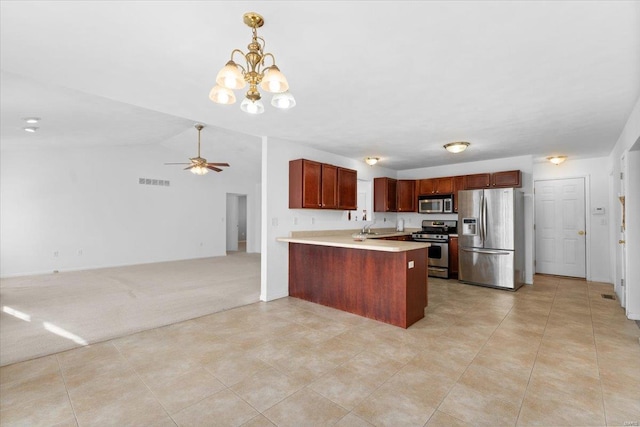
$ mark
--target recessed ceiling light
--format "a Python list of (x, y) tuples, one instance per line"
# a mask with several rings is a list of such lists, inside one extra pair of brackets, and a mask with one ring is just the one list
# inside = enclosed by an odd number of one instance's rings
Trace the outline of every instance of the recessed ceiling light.
[(38, 117), (27, 117), (22, 119), (29, 124), (33, 124), (38, 123), (41, 119)]
[(36, 127), (24, 127), (23, 130), (27, 132), (34, 133), (40, 128)]

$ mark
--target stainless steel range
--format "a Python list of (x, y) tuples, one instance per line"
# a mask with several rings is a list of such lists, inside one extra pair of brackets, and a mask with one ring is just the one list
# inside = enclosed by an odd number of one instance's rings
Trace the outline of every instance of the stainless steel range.
[(443, 278), (449, 279), (449, 255), (449, 234), (457, 234), (457, 221), (453, 220), (448, 221), (438, 220), (422, 220), (422, 230), (411, 234), (414, 241), (429, 242), (431, 245), (428, 250), (428, 276)]

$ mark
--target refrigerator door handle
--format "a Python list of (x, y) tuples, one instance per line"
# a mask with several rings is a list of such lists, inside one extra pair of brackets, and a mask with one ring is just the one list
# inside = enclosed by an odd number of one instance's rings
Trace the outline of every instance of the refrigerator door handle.
[(481, 239), (484, 247), (486, 237), (486, 199), (484, 195), (484, 193), (481, 200), (481, 219), (480, 217), (481, 225)]
[(485, 254), (502, 255), (508, 255), (512, 252), (498, 250), (494, 250), (476, 249), (460, 248), (460, 250), (467, 252), (472, 252)]

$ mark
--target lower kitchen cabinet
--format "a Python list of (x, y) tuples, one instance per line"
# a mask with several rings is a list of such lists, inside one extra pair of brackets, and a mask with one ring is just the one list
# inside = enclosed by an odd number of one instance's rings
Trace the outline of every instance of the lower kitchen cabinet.
[(457, 279), (458, 277), (458, 237), (450, 236), (449, 241), (449, 272), (450, 278)]

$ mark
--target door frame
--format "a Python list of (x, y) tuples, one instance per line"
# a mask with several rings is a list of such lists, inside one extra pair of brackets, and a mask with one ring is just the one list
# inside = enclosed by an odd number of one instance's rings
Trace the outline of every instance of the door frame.
[[(533, 190), (534, 194), (533, 201), (533, 222), (535, 228), (536, 220), (535, 216), (536, 208), (536, 196), (535, 194), (536, 182), (549, 181), (556, 181), (572, 179), (584, 179), (584, 194), (585, 230), (586, 234), (585, 239), (585, 280), (591, 281), (591, 248), (591, 216), (589, 213), (588, 207), (591, 205), (590, 200), (590, 179), (589, 175), (572, 175), (559, 178), (551, 178), (535, 179), (533, 183)], [(534, 257), (534, 275), (536, 272), (535, 254), (537, 250), (536, 245), (537, 229), (533, 229), (533, 235), (534, 247), (533, 251)]]

